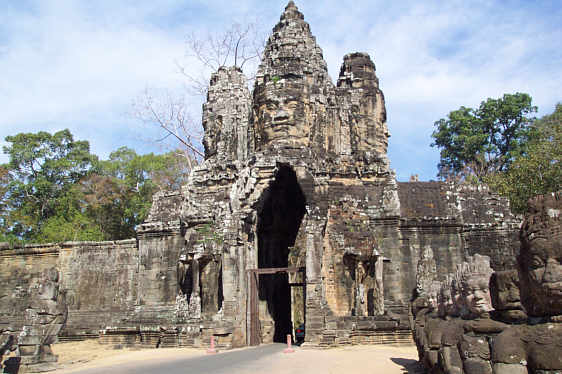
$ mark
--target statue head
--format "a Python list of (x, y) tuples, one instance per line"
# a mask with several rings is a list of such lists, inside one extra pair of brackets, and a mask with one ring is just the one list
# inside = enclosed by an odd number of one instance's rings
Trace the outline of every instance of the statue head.
[(311, 126), (307, 121), (308, 117), (305, 112), (304, 94), (302, 90), (304, 85), (295, 78), (282, 78), (274, 77), (274, 79), (260, 86), (255, 96), (255, 119), (261, 144), (281, 144), (299, 146), (305, 147), (309, 145), (309, 138)]
[(495, 310), (516, 310), (521, 309), (519, 286), (519, 278), (517, 270), (509, 270), (505, 271), (494, 272), (490, 281), (490, 289), (492, 304)]
[(529, 315), (537, 317), (558, 315), (562, 314), (562, 230), (560, 218), (562, 207), (562, 190), (558, 192), (539, 196), (529, 201), (529, 209), (520, 231), (521, 248), (518, 260), (519, 264), (521, 301)]
[(483, 256), (476, 254), (473, 256), (468, 256), (467, 261), (461, 264), (460, 285), (462, 299), (467, 312), (464, 317), (473, 318), (483, 316), (493, 310), (489, 287), (490, 278), (493, 272), (490, 266), (490, 260), (488, 256)]
[(332, 125), (327, 116), (330, 106), (335, 104), (335, 88), (328, 74), (327, 65), (324, 60), (321, 48), (316, 43), (316, 38), (311, 34), (310, 27), (294, 3), (290, 2), (287, 6), (278, 23), (273, 29), (264, 49), (263, 57), (256, 73), (252, 109), (252, 119), (254, 131), (254, 145), (258, 151), (271, 147), (326, 148), (326, 127)]
[(441, 317), (449, 316), (454, 317), (459, 317), (466, 309), (466, 307), (461, 293), (460, 284), (461, 273), (459, 269), (457, 272), (448, 274), (442, 282), (440, 282), (440, 286), (438, 294), (438, 312)]
[(456, 304), (459, 296), (458, 291), (456, 288), (456, 283), (452, 274), (448, 274), (445, 278), (440, 284), (438, 296), (438, 312), (441, 317), (450, 316), (458, 316)]
[(433, 281), (429, 284), (429, 288), (427, 292), (428, 302), (430, 307), (434, 309), (438, 308), (439, 291), (441, 284), (441, 282), (437, 281)]

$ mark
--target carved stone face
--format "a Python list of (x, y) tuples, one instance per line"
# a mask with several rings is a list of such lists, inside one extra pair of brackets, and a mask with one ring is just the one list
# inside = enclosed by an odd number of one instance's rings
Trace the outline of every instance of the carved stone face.
[(447, 315), (457, 317), (459, 316), (463, 307), (464, 300), (463, 300), (459, 285), (457, 281), (453, 280), (451, 284), (450, 293), (451, 291), (451, 304), (447, 304)]
[(527, 273), (531, 286), (536, 287), (546, 295), (558, 298), (562, 297), (562, 259), (560, 251), (555, 251), (555, 248), (548, 248), (552, 243), (543, 238), (538, 238), (532, 242), (532, 246), (526, 254), (525, 270)]
[(457, 281), (454, 277), (453, 274), (449, 274), (441, 284), (441, 287), (439, 291), (439, 300), (438, 309), (440, 317), (449, 316), (458, 317), (462, 308), (462, 299), (458, 285)]
[(534, 316), (549, 316), (562, 314), (562, 231), (560, 222), (561, 194), (557, 192), (556, 196), (547, 195), (544, 199), (537, 199), (531, 205), (532, 214), (526, 218), (521, 233), (521, 253), (519, 258), (521, 287), (521, 300), (527, 310), (528, 314)]
[(474, 316), (480, 316), (485, 313), (490, 312), (493, 308), (491, 302), (489, 287), (489, 275), (474, 274), (473, 275), (466, 277), (461, 284), (463, 300), (468, 310)]
[(453, 304), (454, 306), (450, 287), (445, 283), (441, 288), (438, 297), (438, 312), (441, 317), (445, 316), (449, 314), (448, 311), (452, 308)]
[[(521, 256), (520, 263), (524, 287), (521, 292), (528, 297), (522, 297), (526, 308), (531, 315), (538, 316), (555, 315), (562, 314), (562, 250), (560, 247), (562, 239), (559, 233), (557, 238), (548, 239), (543, 237), (536, 237), (529, 240), (528, 249), (521, 249)], [(554, 241), (558, 241), (557, 245)]]
[(493, 307), (497, 310), (517, 310), (521, 309), (519, 286), (519, 280), (517, 271), (501, 271), (493, 274), (490, 283), (491, 289), (490, 289)]
[(296, 90), (292, 90), (282, 88), (280, 83), (274, 84), (270, 82), (263, 88), (263, 92), (259, 95), (256, 111), (256, 117), (261, 144), (264, 145), (273, 143), (303, 146), (308, 146), (309, 142), (309, 134), (311, 126), (307, 123), (307, 119), (305, 113), (305, 105), (301, 94)]

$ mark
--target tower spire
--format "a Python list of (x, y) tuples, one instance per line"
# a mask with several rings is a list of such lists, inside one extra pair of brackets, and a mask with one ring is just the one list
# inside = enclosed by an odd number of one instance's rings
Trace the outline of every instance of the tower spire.
[(295, 4), (292, 0), (290, 0), (285, 8), (285, 10), (281, 17), (281, 20), (290, 19), (304, 19), (304, 15), (300, 12)]

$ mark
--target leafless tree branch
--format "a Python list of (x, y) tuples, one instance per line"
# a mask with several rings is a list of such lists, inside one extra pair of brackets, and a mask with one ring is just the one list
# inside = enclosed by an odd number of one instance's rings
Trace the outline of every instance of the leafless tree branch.
[(190, 170), (204, 155), (201, 149), (201, 131), (191, 117), (187, 111), (187, 106), (184, 100), (176, 98), (168, 91), (156, 98), (154, 93), (147, 89), (143, 93), (138, 99), (133, 102), (133, 115), (143, 122), (160, 127), (167, 134), (161, 140), (171, 137), (175, 138), (185, 149), (184, 156)]
[[(216, 33), (208, 33), (203, 36), (192, 33), (186, 37), (186, 53), (189, 63), (175, 62), (179, 71), (185, 78), (185, 91), (193, 95), (206, 97), (211, 73), (225, 66), (235, 66), (244, 70), (249, 85), (253, 84), (257, 68), (260, 61), (267, 37), (257, 26), (257, 23), (235, 23), (224, 31)], [(183, 97), (175, 97), (168, 91), (158, 96), (155, 90), (146, 89), (133, 103), (133, 116), (145, 123), (161, 128), (165, 135), (157, 141), (161, 142), (173, 138), (178, 145), (189, 169), (196, 165), (204, 156), (202, 149), (202, 127), (200, 122), (193, 121), (186, 102)]]
[[(252, 83), (255, 77), (255, 71), (261, 59), (261, 57), (267, 39), (265, 33), (261, 32), (256, 23), (248, 23), (244, 25), (235, 22), (231, 27), (224, 31), (214, 34), (209, 33), (203, 37), (198, 36), (192, 33), (186, 37), (186, 57), (191, 57), (201, 64), (206, 72), (203, 76), (195, 76), (191, 73), (192, 67), (189, 69), (184, 65), (176, 63), (180, 72), (187, 78), (192, 92), (205, 95), (207, 91), (208, 80), (211, 72), (217, 71), (220, 68), (226, 66), (235, 66), (245, 70), (244, 72), (248, 78), (249, 83)], [(250, 62), (256, 62), (250, 68), (247, 64)]]

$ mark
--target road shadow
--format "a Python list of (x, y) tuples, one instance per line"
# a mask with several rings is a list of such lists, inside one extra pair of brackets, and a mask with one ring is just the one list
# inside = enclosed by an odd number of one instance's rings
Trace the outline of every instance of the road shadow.
[(402, 366), (402, 369), (404, 373), (413, 374), (421, 374), (425, 373), (423, 366), (417, 360), (392, 357), (391, 361), (398, 365)]

